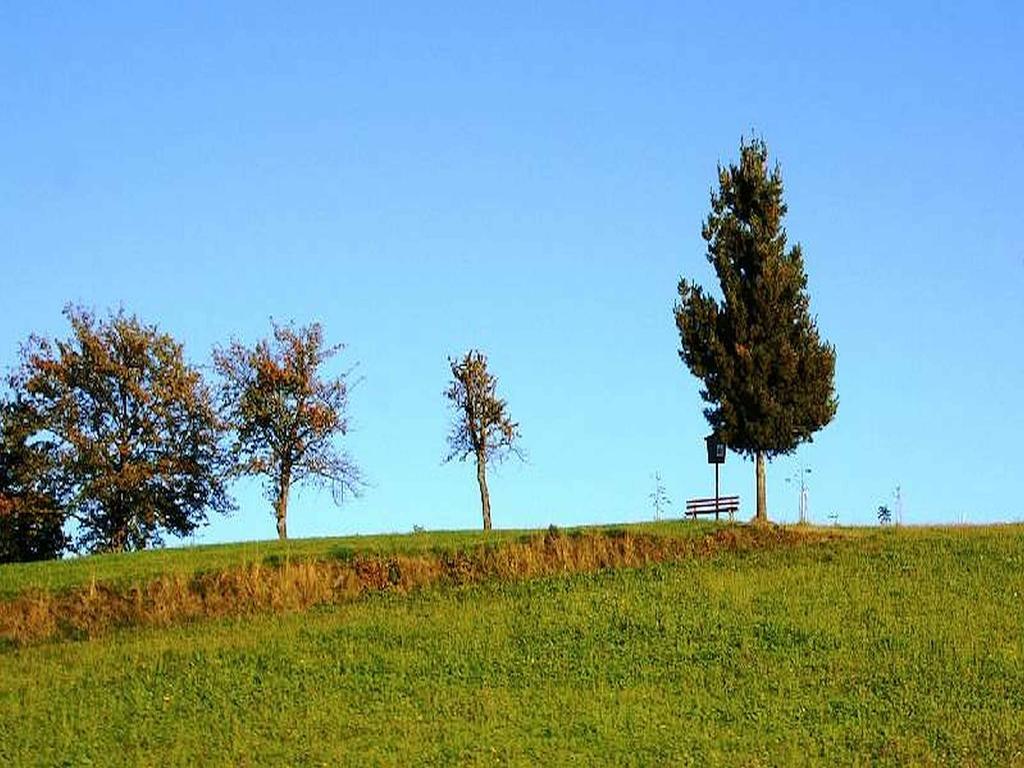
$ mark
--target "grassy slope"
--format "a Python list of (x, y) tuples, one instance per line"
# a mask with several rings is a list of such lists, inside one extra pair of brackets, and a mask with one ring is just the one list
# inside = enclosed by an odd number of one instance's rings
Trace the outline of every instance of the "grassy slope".
[[(307, 560), (342, 558), (357, 552), (365, 554), (413, 554), (430, 551), (470, 548), (484, 541), (495, 543), (515, 540), (531, 532), (515, 530), (495, 530), (486, 535), (481, 531), (446, 531), (399, 535), (379, 535), (248, 542), (153, 550), (134, 553), (99, 555), (62, 560), (0, 566), (0, 600), (9, 599), (23, 592), (34, 590), (59, 591), (86, 585), (91, 582), (117, 584), (143, 583), (158, 576), (172, 574), (193, 574), (206, 571), (215, 571), (252, 563), (270, 563), (284, 559)], [(693, 536), (713, 530), (713, 524), (702, 522), (697, 525), (676, 521), (632, 525), (627, 526), (631, 532), (645, 531), (666, 536)], [(599, 526), (588, 530), (606, 530), (623, 526)]]
[(1024, 765), (1024, 529), (1004, 528), (866, 533), (827, 545), (689, 561), (669, 566), (457, 589), (438, 589), (407, 597), (382, 596), (307, 613), (202, 623), (177, 629), (124, 631), (96, 641), (56, 643), (0, 652), (0, 764), (226, 764), (520, 763), (697, 764), (848, 764), (854, 762)]

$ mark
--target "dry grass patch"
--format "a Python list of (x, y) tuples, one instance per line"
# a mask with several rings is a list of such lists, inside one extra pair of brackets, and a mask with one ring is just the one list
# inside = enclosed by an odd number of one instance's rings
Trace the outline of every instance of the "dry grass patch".
[(564, 533), (554, 528), (519, 541), (437, 553), (384, 556), (355, 554), (350, 560), (284, 561), (274, 564), (255, 564), (192, 576), (168, 575), (125, 588), (94, 583), (59, 593), (35, 591), (0, 604), (0, 635), (10, 643), (21, 644), (61, 638), (90, 638), (121, 626), (166, 626), (200, 619), (261, 613), (299, 611), (318, 605), (355, 600), (367, 592), (392, 591), (402, 593), (431, 586), (471, 584), (491, 579), (512, 581), (559, 574), (584, 573), (613, 568), (633, 568), (726, 552), (790, 546), (835, 538), (836, 534), (790, 528), (733, 526), (694, 538), (670, 537), (619, 530)]

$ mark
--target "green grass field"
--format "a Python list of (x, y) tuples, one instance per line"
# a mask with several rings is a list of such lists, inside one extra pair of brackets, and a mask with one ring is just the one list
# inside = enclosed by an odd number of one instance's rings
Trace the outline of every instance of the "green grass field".
[[(883, 764), (1024, 765), (1024, 527), (853, 532), (842, 539), (792, 548), (722, 553), (653, 567), (462, 587), (436, 587), (407, 595), (383, 594), (301, 613), (214, 620), (162, 629), (122, 629), (97, 639), (0, 648), (0, 765), (242, 765), (513, 764), (706, 765)], [(274, 552), (267, 544), (209, 548), (0, 569), (4, 595), (39, 587), (60, 589), (95, 578), (138, 579), (170, 567), (196, 571)], [(423, 534), (405, 537), (289, 543), (289, 552), (317, 558), (360, 545), (401, 552), (478, 542), (479, 534)], [(667, 535), (707, 529), (676, 524), (659, 529)]]

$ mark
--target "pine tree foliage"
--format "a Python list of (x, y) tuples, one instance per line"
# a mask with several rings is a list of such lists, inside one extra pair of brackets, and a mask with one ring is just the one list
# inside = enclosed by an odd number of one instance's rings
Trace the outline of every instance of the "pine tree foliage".
[(22, 349), (22, 363), (10, 382), (24, 404), (38, 420), (37, 438), (49, 444), (55, 472), (66, 495), (66, 513), (77, 526), (77, 547), (92, 551), (123, 551), (161, 544), (164, 533), (185, 537), (207, 521), (207, 511), (227, 512), (232, 506), (225, 487), (220, 446), (222, 431), (209, 391), (199, 372), (184, 361), (182, 346), (169, 335), (119, 311), (100, 321), (86, 310), (69, 306), (64, 309), (72, 331), (70, 338), (53, 340), (32, 336)]
[[(741, 141), (739, 164), (718, 168), (718, 191), (711, 194), (711, 211), (701, 231), (707, 246), (707, 259), (714, 268), (722, 294), (720, 302), (693, 281), (683, 278), (679, 283), (675, 319), (681, 342), (680, 357), (702, 384), (701, 396), (708, 405), (704, 413), (713, 430), (733, 451), (762, 460), (789, 453), (832, 420), (838, 407), (834, 388), (835, 348), (821, 339), (815, 320), (810, 314), (803, 257), (800, 245), (788, 246), (783, 220), (787, 212), (780, 167), (768, 168), (768, 149), (762, 140)], [(759, 479), (759, 518), (763, 510), (763, 481)]]
[(336, 503), (342, 503), (345, 493), (358, 494), (363, 484), (360, 470), (352, 458), (336, 442), (348, 432), (348, 373), (324, 378), (321, 368), (343, 349), (343, 345), (325, 346), (322, 328), (318, 323), (300, 327), (274, 324), (272, 338), (262, 340), (250, 348), (235, 340), (225, 349), (214, 350), (214, 363), (221, 377), (221, 409), (235, 433), (231, 449), (236, 474), (265, 477), (265, 492), (273, 504), (279, 538), (287, 538), (287, 507), (291, 485), (305, 481), (330, 488)]

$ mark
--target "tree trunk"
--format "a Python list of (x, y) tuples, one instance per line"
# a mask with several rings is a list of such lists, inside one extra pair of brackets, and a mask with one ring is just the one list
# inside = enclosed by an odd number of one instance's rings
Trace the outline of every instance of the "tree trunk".
[(276, 517), (277, 532), (280, 540), (287, 540), (287, 516), (288, 496), (290, 485), (290, 481), (287, 477), (283, 477), (279, 483), (278, 496), (274, 504)]
[(483, 527), (485, 531), (491, 530), (492, 525), (489, 494), (486, 481), (486, 457), (478, 454), (477, 459), (477, 477), (480, 491), (483, 521)]
[(128, 542), (128, 517), (125, 513), (125, 503), (123, 494), (117, 494), (116, 499), (109, 507), (103, 506), (109, 520), (115, 521), (114, 531), (106, 542), (106, 552), (125, 552), (125, 546)]
[(118, 494), (118, 499), (108, 513), (108, 518), (116, 522), (116, 526), (107, 541), (107, 552), (121, 553), (125, 551), (128, 537), (128, 517), (124, 512), (125, 506), (122, 494)]
[(766, 501), (766, 481), (765, 460), (763, 452), (757, 452), (756, 457), (755, 469), (756, 477), (756, 512), (755, 523), (760, 524), (768, 524)]
[(292, 463), (290, 457), (285, 456), (281, 461), (277, 498), (274, 505), (279, 540), (287, 540), (287, 517), (288, 497), (290, 489)]

